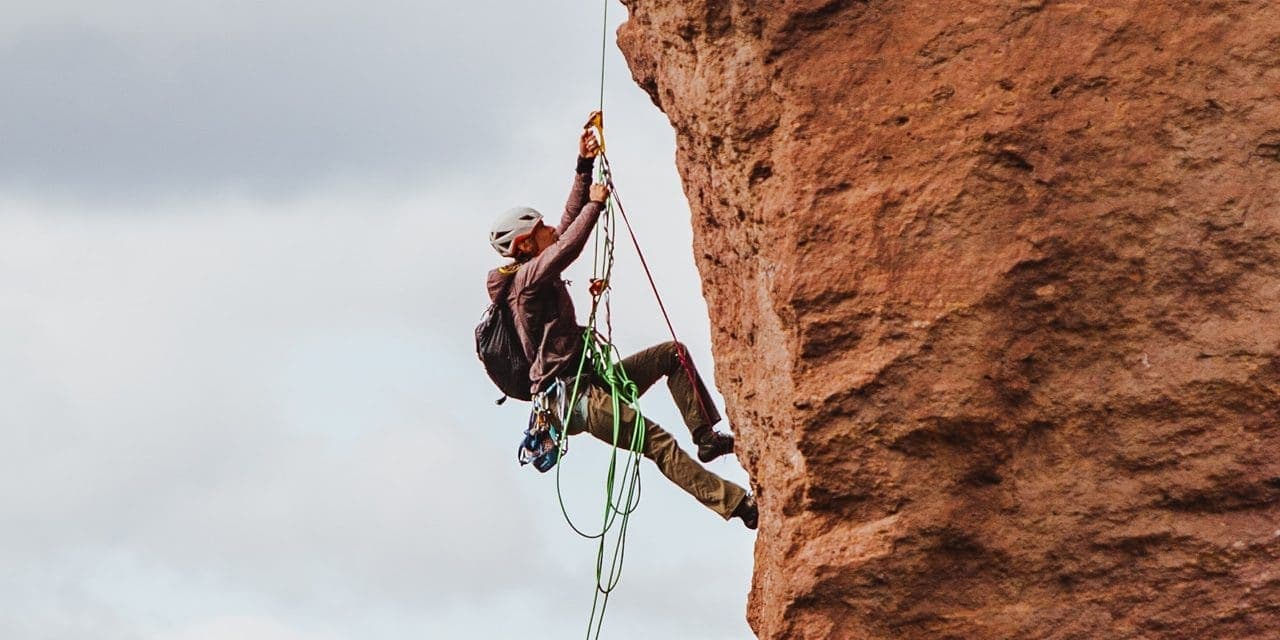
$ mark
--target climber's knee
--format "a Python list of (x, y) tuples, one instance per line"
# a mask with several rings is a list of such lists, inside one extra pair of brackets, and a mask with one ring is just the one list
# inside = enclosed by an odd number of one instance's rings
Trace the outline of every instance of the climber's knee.
[(682, 361), (686, 361), (690, 358), (687, 347), (682, 342), (676, 341), (670, 341), (664, 344), (671, 354), (673, 362), (673, 366), (679, 366)]

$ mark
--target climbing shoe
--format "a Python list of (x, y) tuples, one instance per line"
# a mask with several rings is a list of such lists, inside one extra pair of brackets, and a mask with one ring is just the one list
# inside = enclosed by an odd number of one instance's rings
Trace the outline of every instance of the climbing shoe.
[(694, 440), (698, 447), (697, 456), (701, 462), (707, 463), (734, 451), (735, 440), (733, 436), (716, 431), (709, 427), (702, 427), (694, 432)]
[(741, 518), (747, 529), (756, 530), (758, 526), (758, 508), (754, 496), (747, 494), (732, 513), (730, 518)]

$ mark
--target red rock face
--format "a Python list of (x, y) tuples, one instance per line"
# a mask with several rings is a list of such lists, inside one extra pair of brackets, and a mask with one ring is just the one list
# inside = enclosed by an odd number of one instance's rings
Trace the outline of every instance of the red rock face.
[(1280, 638), (1280, 3), (1269, 0), (1146, 2), (851, 0), (628, 0), (631, 16), (618, 35), (637, 81), (669, 116), (678, 134), (678, 162), (692, 208), (697, 258), (711, 312), (719, 384), (763, 509), (748, 619), (761, 638)]

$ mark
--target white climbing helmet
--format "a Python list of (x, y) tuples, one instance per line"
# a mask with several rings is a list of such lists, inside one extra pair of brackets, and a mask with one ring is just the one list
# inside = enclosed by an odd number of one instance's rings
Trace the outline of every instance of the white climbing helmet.
[(532, 231), (542, 219), (542, 215), (537, 211), (528, 207), (515, 207), (505, 212), (496, 220), (491, 228), (489, 235), (490, 245), (504, 257), (514, 257), (514, 240)]

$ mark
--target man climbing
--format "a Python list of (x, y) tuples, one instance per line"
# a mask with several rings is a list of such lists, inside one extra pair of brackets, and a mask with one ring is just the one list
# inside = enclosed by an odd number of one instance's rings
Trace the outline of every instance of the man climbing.
[[(496, 220), (488, 237), (494, 249), (514, 262), (490, 271), (486, 282), (490, 298), (495, 302), (505, 293), (518, 338), (530, 365), (531, 394), (545, 391), (558, 380), (568, 379), (566, 387), (572, 390), (583, 350), (583, 329), (576, 321), (576, 312), (561, 273), (581, 254), (609, 195), (606, 184), (592, 184), (591, 175), (600, 147), (590, 128), (581, 134), (574, 182), (558, 227), (544, 225), (541, 214), (527, 206), (510, 209)], [(620, 365), (642, 394), (663, 376), (698, 449), (698, 459), (705, 463), (734, 451), (734, 437), (712, 429), (721, 419), (701, 379), (691, 367), (687, 375), (682, 361), (691, 363), (683, 345), (669, 341), (624, 358)], [(646, 419), (642, 455), (654, 461), (666, 477), (726, 520), (737, 517), (751, 530), (757, 527), (758, 511), (754, 498), (739, 486), (703, 468), (678, 446), (673, 437), (658, 425)], [(607, 443), (614, 443), (614, 409), (609, 387), (585, 371), (578, 382), (582, 400), (569, 410), (568, 435), (586, 432)], [(618, 443), (631, 443), (638, 412), (624, 405), (620, 406)]]

